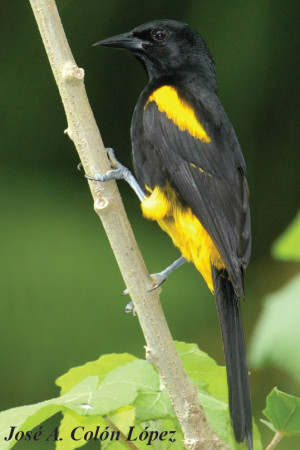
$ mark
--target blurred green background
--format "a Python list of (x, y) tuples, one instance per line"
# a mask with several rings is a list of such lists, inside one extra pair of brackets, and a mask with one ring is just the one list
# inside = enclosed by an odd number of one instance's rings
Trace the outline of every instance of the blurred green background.
[[(0, 58), (1, 64), (0, 87), (0, 136), (1, 230), (1, 296), (0, 335), (1, 343), (0, 410), (44, 400), (59, 394), (53, 380), (72, 367), (97, 358), (100, 354), (125, 351), (144, 357), (144, 341), (137, 319), (122, 313), (128, 299), (120, 296), (124, 285), (101, 225), (93, 210), (87, 183), (76, 169), (78, 158), (72, 143), (62, 132), (67, 126), (61, 103), (28, 1), (0, 2)], [(299, 204), (299, 97), (297, 73), (298, 44), (296, 40), (296, 2), (290, 0), (237, 2), (225, 0), (182, 1), (176, 0), (115, 0), (107, 1), (85, 0), (56, 0), (77, 65), (85, 69), (85, 82), (90, 101), (106, 146), (112, 146), (123, 163), (131, 167), (129, 130), (134, 105), (147, 79), (140, 65), (125, 52), (90, 47), (95, 41), (128, 30), (141, 23), (157, 18), (172, 18), (190, 23), (204, 37), (215, 58), (221, 99), (233, 123), (247, 161), (251, 200), (253, 232), (253, 254), (246, 278), (247, 301), (243, 308), (246, 339), (250, 341), (265, 295), (284, 285), (299, 269), (298, 265), (274, 261), (270, 256), (270, 246), (296, 215)], [(214, 302), (203, 281), (192, 265), (186, 265), (170, 278), (163, 288), (161, 299), (174, 339), (196, 343), (219, 362), (223, 363), (222, 349)], [(142, 219), (137, 199), (123, 183), (119, 184), (128, 214), (148, 267), (153, 272), (163, 268), (179, 255), (169, 239), (157, 226)], [(299, 385), (282, 370), (271, 367), (252, 372), (251, 380), (255, 418), (261, 418), (266, 396), (274, 386), (291, 394), (300, 395)], [(297, 448), (299, 440), (291, 439), (279, 445), (283, 449)], [(260, 425), (264, 443), (270, 440), (272, 433)], [(16, 447), (30, 449), (29, 443)]]

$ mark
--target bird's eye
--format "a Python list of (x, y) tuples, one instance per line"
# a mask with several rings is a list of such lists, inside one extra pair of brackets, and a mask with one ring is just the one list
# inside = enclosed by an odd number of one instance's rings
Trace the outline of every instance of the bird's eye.
[(161, 29), (156, 29), (152, 30), (151, 34), (154, 40), (159, 41), (161, 42), (167, 38), (167, 32), (165, 30)]

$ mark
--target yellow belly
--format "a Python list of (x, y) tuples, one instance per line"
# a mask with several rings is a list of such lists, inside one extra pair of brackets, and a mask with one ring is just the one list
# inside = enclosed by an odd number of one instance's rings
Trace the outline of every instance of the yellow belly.
[(213, 292), (213, 288), (211, 264), (219, 269), (226, 267), (215, 245), (209, 235), (195, 215), (192, 212), (190, 207), (183, 206), (179, 201), (175, 192), (169, 185), (164, 188), (156, 187), (153, 191), (147, 188), (150, 194), (142, 203), (142, 210), (145, 217), (151, 220), (156, 220), (162, 229), (167, 232), (172, 239), (175, 246), (179, 248), (182, 254), (187, 261), (192, 261), (205, 280), (210, 290)]

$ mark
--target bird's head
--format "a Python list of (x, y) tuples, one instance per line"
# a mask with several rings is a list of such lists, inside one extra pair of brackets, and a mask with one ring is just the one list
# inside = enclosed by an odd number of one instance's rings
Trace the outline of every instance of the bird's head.
[(138, 59), (142, 62), (149, 76), (150, 80), (168, 76), (186, 75), (190, 73), (196, 74), (204, 80), (207, 79), (209, 83), (215, 84), (215, 74), (213, 60), (211, 55), (203, 39), (188, 25), (180, 21), (166, 20), (157, 20), (138, 26), (131, 31), (102, 40), (94, 44), (96, 46), (104, 46), (125, 49), (129, 51)]

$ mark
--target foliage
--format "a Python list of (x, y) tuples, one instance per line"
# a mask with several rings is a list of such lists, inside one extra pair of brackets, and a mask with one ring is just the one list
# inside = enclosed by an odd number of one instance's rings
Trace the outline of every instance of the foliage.
[(267, 402), (265, 410), (263, 412), (270, 422), (262, 421), (274, 431), (280, 433), (285, 436), (300, 436), (300, 399), (280, 391), (276, 388), (274, 388), (267, 398)]
[[(55, 441), (57, 450), (69, 450), (83, 446), (90, 440), (95, 438), (101, 442), (102, 448), (117, 449), (127, 448), (126, 438), (136, 439), (133, 444), (139, 449), (147, 448), (149, 443), (157, 449), (183, 449), (182, 434), (168, 396), (153, 365), (128, 354), (111, 354), (102, 356), (97, 360), (71, 369), (56, 381), (61, 388), (61, 396), (38, 404), (11, 409), (0, 414), (0, 422), (2, 450), (8, 450), (16, 443), (15, 439), (4, 441), (4, 437), (9, 435), (12, 424), (16, 427), (14, 434), (18, 439), (22, 437), (32, 440), (36, 434), (30, 431), (48, 418), (60, 411), (63, 415), (60, 427), (43, 436), (43, 426), (37, 439)], [(223, 440), (229, 443), (231, 448), (246, 449), (245, 444), (239, 445), (235, 443), (231, 429), (228, 411), (226, 375), (225, 368), (217, 365), (215, 361), (193, 344), (177, 343), (177, 349), (189, 375), (199, 390), (200, 399), (213, 428)], [(259, 435), (255, 427), (255, 449), (262, 449)]]
[[(128, 447), (125, 440), (131, 434), (135, 447), (143, 449), (150, 443), (155, 449), (183, 449), (182, 434), (168, 396), (165, 390), (160, 384), (159, 376), (154, 367), (146, 361), (126, 353), (103, 355), (99, 359), (71, 369), (56, 380), (61, 389), (61, 395), (50, 400), (27, 406), (17, 407), (1, 413), (0, 422), (2, 450), (10, 449), (18, 440), (42, 440), (55, 443), (58, 450), (69, 450), (84, 446), (91, 439), (97, 439), (103, 448), (116, 450)], [(265, 303), (265, 309), (253, 336), (251, 356), (252, 363), (258, 367), (264, 364), (275, 363), (284, 367), (296, 376), (299, 372), (299, 328), (297, 322), (299, 316), (300, 280), (298, 276), (276, 293), (271, 295)], [(238, 448), (245, 449), (245, 444), (236, 444), (231, 429), (228, 411), (226, 374), (225, 367), (218, 366), (215, 361), (193, 344), (177, 343), (177, 349), (188, 374), (199, 391), (199, 397), (213, 428), (232, 449)], [(275, 388), (267, 398), (267, 405), (264, 413), (268, 420), (263, 422), (274, 431), (286, 436), (300, 435), (300, 399), (281, 392)], [(299, 219), (276, 245), (276, 254), (282, 258), (290, 258), (292, 237), (299, 233)], [(45, 435), (42, 422), (60, 411), (64, 415), (58, 428)], [(262, 448), (258, 431), (254, 426), (254, 448), (258, 450)], [(4, 437), (9, 435), (12, 426), (16, 427), (13, 433), (17, 438), (5, 442)], [(175, 432), (175, 443), (168, 440), (172, 438), (171, 431)]]
[[(300, 329), (299, 325), (300, 309), (300, 275), (295, 277), (279, 290), (269, 295), (265, 300), (262, 312), (255, 329), (252, 338), (250, 357), (251, 362), (254, 367), (261, 367), (273, 364), (279, 366), (289, 372), (295, 378), (300, 379)], [(273, 254), (280, 259), (300, 261), (300, 211), (296, 218), (279, 239), (274, 243), (272, 250)]]
[(249, 358), (253, 367), (259, 368), (271, 365), (276, 365), (286, 370), (295, 378), (300, 379), (300, 329), (299, 325), (300, 309), (300, 274), (282, 288), (266, 297), (263, 308), (252, 337)]
[[(265, 300), (263, 309), (252, 338), (250, 357), (251, 362), (254, 367), (261, 367), (269, 365), (276, 365), (286, 370), (295, 378), (300, 379), (300, 330), (299, 326), (300, 306), (300, 275), (297, 275), (279, 290), (268, 296)], [(260, 420), (275, 432), (283, 436), (300, 436), (300, 399), (274, 388), (267, 398), (266, 408), (263, 412), (269, 421)], [(272, 252), (275, 257), (284, 260), (300, 261), (300, 212), (297, 217), (284, 233), (273, 245)]]
[(285, 231), (282, 236), (277, 239), (274, 244), (272, 250), (273, 255), (278, 259), (294, 261), (300, 261), (300, 210), (295, 219)]

